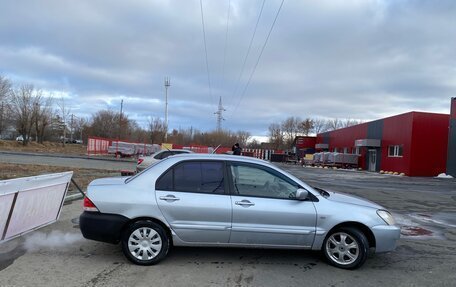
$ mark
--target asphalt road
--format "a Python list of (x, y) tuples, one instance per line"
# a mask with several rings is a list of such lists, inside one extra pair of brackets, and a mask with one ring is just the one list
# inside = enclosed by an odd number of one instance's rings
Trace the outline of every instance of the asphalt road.
[(124, 257), (118, 246), (83, 239), (78, 229), (77, 218), (81, 212), (80, 201), (65, 205), (60, 220), (52, 225), (18, 239), (0, 245), (0, 286), (455, 286), (456, 278), (456, 180), (388, 176), (362, 172), (341, 171), (304, 168), (297, 166), (282, 166), (287, 170), (315, 186), (359, 195), (382, 204), (394, 213), (404, 232), (395, 251), (384, 254), (377, 254), (370, 258), (362, 268), (354, 271), (346, 271), (329, 266), (318, 252), (255, 249), (203, 248), (175, 248), (167, 258), (155, 266), (143, 267), (130, 264)]
[(80, 168), (88, 168), (110, 170), (118, 171), (121, 170), (134, 170), (136, 166), (136, 162), (133, 160), (125, 161), (127, 160), (115, 160), (113, 157), (109, 160), (92, 158), (68, 156), (60, 156), (46, 155), (34, 153), (18, 153), (0, 152), (0, 162), (20, 164), (32, 164), (45, 165), (69, 167)]

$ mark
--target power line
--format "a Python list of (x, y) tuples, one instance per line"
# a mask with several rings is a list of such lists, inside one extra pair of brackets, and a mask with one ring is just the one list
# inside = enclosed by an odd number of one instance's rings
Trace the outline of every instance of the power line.
[(254, 30), (253, 34), (250, 41), (246, 55), (245, 55), (242, 67), (236, 83), (235, 89), (233, 95), (233, 100), (237, 93), (242, 76), (245, 69), (245, 67), (248, 57), (250, 53), (254, 38), (255, 38), (256, 33), (259, 22), (262, 15), (263, 10), (266, 0), (263, 0), (259, 14), (257, 20)]
[(221, 86), (223, 86), (224, 82), (225, 70), (226, 58), (226, 54), (228, 39), (228, 35), (230, 15), (231, 0), (229, 0), (228, 7), (226, 27), (225, 39), (224, 52), (222, 69), (222, 73)]
[(257, 60), (257, 61), (253, 69), (245, 86), (241, 95), (241, 97), (233, 112), (234, 113), (237, 109), (244, 96), (252, 78), (255, 72), (268, 41), (269, 38), (275, 25), (277, 19), (282, 8), (284, 1), (285, 0), (282, 0), (282, 1), (278, 10), (275, 17), (268, 34), (262, 48)]
[(204, 21), (204, 17), (202, 0), (200, 0), (201, 16), (203, 33), (204, 45), (205, 51), (206, 67), (207, 71), (207, 75), (209, 90), (211, 100), (211, 104), (213, 102), (212, 93), (211, 83), (210, 78), (210, 73), (208, 60), (208, 56), (206, 40), (205, 26)]

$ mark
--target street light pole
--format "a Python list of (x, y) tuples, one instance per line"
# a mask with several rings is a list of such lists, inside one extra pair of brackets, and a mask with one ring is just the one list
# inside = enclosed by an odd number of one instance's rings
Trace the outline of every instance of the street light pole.
[(165, 134), (164, 138), (165, 142), (167, 141), (168, 123), (168, 89), (170, 85), (170, 81), (169, 77), (165, 77), (164, 85), (165, 87)]

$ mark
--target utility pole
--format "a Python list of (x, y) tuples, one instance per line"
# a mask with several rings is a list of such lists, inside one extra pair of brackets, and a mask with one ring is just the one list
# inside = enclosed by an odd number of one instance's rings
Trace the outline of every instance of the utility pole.
[(123, 105), (123, 98), (121, 101), (120, 111), (119, 122), (119, 140), (121, 139), (122, 125), (122, 121)]
[(3, 125), (4, 127), (3, 120), (4, 107), (4, 103), (3, 100), (1, 104), (0, 117), (0, 140), (2, 137), (2, 135), (4, 131), (3, 130)]
[(74, 120), (74, 114), (71, 114), (70, 130), (70, 143), (73, 143), (73, 128), (74, 124), (73, 126)]
[(165, 89), (165, 132), (164, 139), (165, 143), (167, 141), (168, 123), (168, 89), (170, 86), (170, 81), (169, 77), (165, 77), (164, 83)]
[(227, 110), (222, 107), (222, 100), (220, 95), (218, 107), (218, 111), (213, 113), (217, 115), (217, 131), (221, 131), (222, 127), (221, 124), (223, 120), (226, 120), (223, 117), (223, 112)]

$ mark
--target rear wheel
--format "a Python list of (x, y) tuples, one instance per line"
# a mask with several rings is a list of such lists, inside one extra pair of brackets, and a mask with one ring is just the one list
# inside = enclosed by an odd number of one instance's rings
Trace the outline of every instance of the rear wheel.
[(161, 260), (167, 255), (169, 248), (169, 238), (162, 226), (151, 221), (139, 221), (130, 225), (123, 234), (122, 239), (122, 250), (125, 256), (132, 262), (139, 265), (152, 265), (159, 262)]
[(356, 228), (348, 228), (342, 228), (335, 231), (328, 235), (323, 244), (323, 252), (330, 264), (343, 269), (356, 269), (363, 265), (367, 258), (369, 245), (366, 236)]

